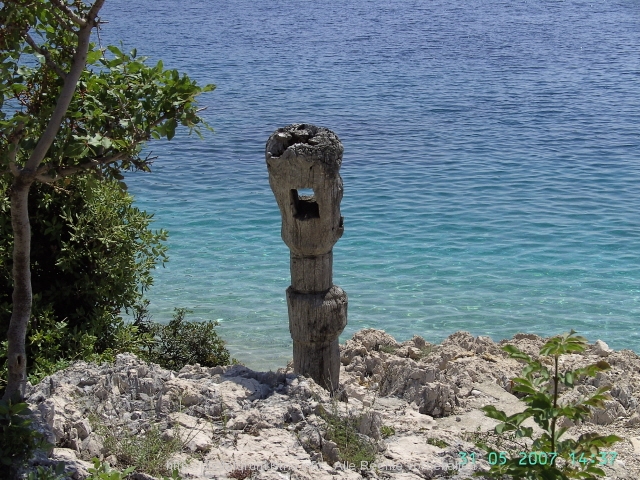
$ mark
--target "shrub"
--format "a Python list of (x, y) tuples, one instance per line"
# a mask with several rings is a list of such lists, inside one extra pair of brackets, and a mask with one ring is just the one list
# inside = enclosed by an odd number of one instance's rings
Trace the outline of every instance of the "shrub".
[(124, 480), (126, 476), (135, 471), (135, 468), (131, 467), (121, 472), (116, 470), (111, 469), (108, 462), (102, 462), (95, 457), (92, 461), (95, 467), (87, 469), (90, 475), (86, 480)]
[[(574, 421), (584, 420), (591, 415), (591, 408), (602, 408), (610, 387), (602, 387), (587, 398), (563, 402), (560, 396), (560, 384), (572, 389), (582, 376), (594, 376), (599, 372), (611, 367), (604, 361), (575, 370), (559, 371), (559, 357), (564, 354), (584, 352), (588, 343), (584, 337), (576, 336), (573, 330), (569, 333), (552, 338), (540, 349), (540, 356), (550, 358), (553, 370), (548, 368), (541, 359), (535, 360), (510, 344), (502, 348), (513, 358), (527, 362), (521, 376), (513, 379), (513, 390), (525, 394), (523, 400), (528, 406), (524, 411), (510, 416), (492, 406), (482, 407), (486, 415), (501, 422), (494, 428), (497, 436), (511, 436), (515, 439), (531, 439), (531, 445), (524, 444), (520, 450), (535, 453), (546, 460), (545, 464), (530, 462), (525, 454), (525, 462), (521, 462), (522, 454), (517, 452), (509, 458), (506, 452), (495, 452), (485, 443), (478, 443), (478, 446), (495, 454), (496, 464), (487, 472), (477, 472), (476, 476), (499, 478), (508, 475), (518, 479), (568, 479), (572, 478), (593, 479), (606, 474), (597, 464), (607, 464), (611, 457), (599, 449), (607, 448), (622, 439), (614, 435), (602, 436), (592, 433), (583, 434), (576, 440), (570, 438), (561, 439), (568, 428), (558, 426), (560, 420), (564, 418)], [(542, 434), (534, 439), (533, 427), (525, 427), (521, 424), (530, 416), (542, 430)]]
[(325, 437), (327, 440), (335, 442), (340, 453), (340, 461), (354, 464), (359, 466), (364, 462), (370, 464), (374, 462), (377, 449), (375, 445), (366, 437), (358, 433), (357, 426), (362, 416), (348, 414), (343, 416), (338, 412), (337, 399), (332, 402), (332, 412), (328, 412), (321, 408), (320, 415), (327, 423)]
[(26, 480), (67, 480), (69, 477), (65, 474), (64, 463), (62, 462), (58, 462), (55, 467), (50, 467), (38, 466), (32, 471), (27, 474)]
[(31, 420), (26, 416), (32, 414), (25, 403), (14, 403), (10, 401), (0, 400), (0, 478), (11, 478), (16, 472), (21, 467), (30, 459), (36, 449), (48, 446), (42, 434), (31, 428)]
[[(148, 228), (153, 216), (133, 206), (133, 198), (123, 190), (116, 180), (97, 180), (92, 174), (68, 178), (63, 187), (37, 183), (32, 186), (29, 196), (32, 229), (31, 262), (33, 297), (32, 317), (27, 331), (27, 356), (31, 359), (28, 372), (33, 382), (65, 365), (65, 361), (77, 359), (91, 360), (104, 353), (108, 356), (118, 350), (121, 337), (132, 332), (119, 316), (122, 310), (134, 311), (140, 307), (143, 292), (152, 284), (151, 273), (157, 262), (166, 261), (166, 247), (162, 243), (168, 236), (163, 230), (153, 232)], [(0, 335), (6, 338), (12, 307), (12, 259), (13, 237), (11, 226), (7, 179), (0, 179)]]
[(167, 465), (173, 455), (182, 451), (184, 442), (178, 437), (166, 440), (162, 438), (162, 433), (157, 425), (153, 425), (143, 434), (130, 433), (126, 426), (119, 427), (100, 425), (93, 422), (98, 434), (103, 437), (105, 450), (117, 457), (118, 465), (126, 467), (132, 471), (134, 468), (154, 476), (171, 473)]
[(212, 320), (201, 322), (185, 321), (185, 315), (192, 311), (182, 308), (176, 308), (173, 318), (166, 326), (151, 321), (143, 315), (137, 318), (134, 326), (138, 328), (141, 332), (153, 336), (153, 342), (148, 345), (146, 352), (140, 352), (142, 358), (168, 369), (179, 370), (185, 365), (198, 363), (202, 366), (211, 367), (221, 365), (226, 365), (233, 361), (224, 345), (224, 341), (220, 338), (215, 330), (218, 323)]

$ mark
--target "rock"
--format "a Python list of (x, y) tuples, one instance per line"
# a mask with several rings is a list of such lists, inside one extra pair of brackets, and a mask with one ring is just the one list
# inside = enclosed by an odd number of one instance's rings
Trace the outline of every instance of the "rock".
[(364, 329), (354, 334), (352, 341), (353, 343), (360, 344), (368, 351), (375, 351), (379, 350), (381, 346), (385, 347), (400, 348), (398, 342), (391, 336), (384, 331), (372, 329)]
[(414, 335), (414, 336), (409, 342), (413, 343), (414, 347), (418, 349), (422, 349), (426, 347), (427, 343), (424, 338), (421, 337), (417, 335)]
[(419, 408), (420, 413), (426, 414), (435, 417), (439, 417), (444, 416), (452, 412), (457, 402), (454, 394), (452, 390), (448, 385), (438, 382), (434, 382), (426, 385), (422, 390), (422, 398), (419, 404), (420, 410)]
[(55, 407), (54, 402), (50, 399), (48, 399), (39, 404), (37, 408), (41, 415), (44, 421), (51, 427), (53, 427), (54, 418), (55, 414)]
[(605, 400), (603, 409), (594, 409), (592, 416), (587, 420), (590, 422), (597, 425), (608, 425), (614, 422), (620, 417), (626, 417), (626, 412), (620, 403), (614, 400)]
[[(240, 365), (209, 368), (195, 365), (185, 367), (176, 374), (127, 354), (118, 355), (114, 364), (96, 365), (79, 362), (44, 379), (40, 384), (27, 386), (27, 398), (40, 428), (57, 444), (48, 459), (41, 455), (39, 461), (63, 461), (74, 480), (84, 479), (91, 464), (81, 460), (97, 456), (113, 461), (114, 452), (107, 451), (88, 418), (89, 414), (112, 431), (141, 438), (153, 427), (166, 442), (179, 436), (187, 445), (187, 452), (174, 455), (172, 462), (179, 462), (183, 478), (198, 480), (224, 478), (241, 466), (263, 466), (256, 478), (273, 479), (284, 476), (309, 480), (379, 478), (401, 479), (442, 478), (459, 457), (458, 452), (476, 448), (465, 439), (480, 426), (482, 432), (492, 429), (497, 424), (478, 408), (491, 404), (511, 415), (526, 408), (522, 400), (512, 394), (512, 379), (520, 374), (523, 365), (502, 352), (499, 347), (510, 343), (534, 357), (545, 340), (535, 335), (521, 334), (495, 344), (488, 339), (457, 331), (425, 356), (414, 353), (428, 345), (418, 336), (401, 344), (382, 331), (366, 330), (357, 333), (341, 347), (341, 394), (332, 397), (313, 381), (282, 369), (276, 372), (256, 372)], [(563, 401), (573, 401), (593, 394), (598, 386), (610, 385), (612, 398), (586, 422), (559, 422), (575, 437), (595, 430), (636, 440), (613, 445), (618, 454), (615, 469), (605, 468), (609, 478), (640, 478), (636, 454), (640, 424), (640, 358), (631, 351), (611, 352), (606, 358), (612, 369), (578, 381), (577, 388), (563, 392)], [(340, 461), (340, 446), (324, 438), (327, 432), (326, 411), (355, 421), (356, 434), (378, 448), (374, 467), (362, 472)], [(562, 356), (561, 369), (577, 368), (603, 359), (592, 348), (585, 353)], [(452, 478), (471, 478), (471, 472), (461, 471)], [(429, 444), (426, 439), (436, 439), (439, 446)]]
[(323, 444), (322, 436), (318, 428), (311, 425), (307, 425), (298, 433), (298, 438), (301, 444), (308, 452), (313, 451), (318, 451), (322, 449), (322, 442)]
[(638, 413), (634, 413), (627, 421), (625, 425), (627, 427), (631, 428), (640, 426), (640, 416)]
[(53, 451), (53, 455), (56, 457), (60, 459), (71, 460), (77, 460), (77, 456), (75, 451), (71, 449), (63, 448), (54, 448)]
[(407, 357), (412, 359), (415, 360), (419, 360), (422, 356), (422, 355), (421, 351), (415, 348), (409, 347), (407, 347)]
[(305, 417), (299, 405), (291, 405), (287, 407), (287, 413), (285, 417), (285, 421), (293, 423), (297, 423), (303, 421)]
[(185, 407), (187, 407), (200, 404), (204, 399), (196, 387), (189, 382), (178, 378), (166, 382), (163, 388), (163, 394), (168, 394), (172, 401), (176, 402)]
[(143, 473), (139, 472), (135, 472), (130, 475), (131, 480), (157, 480), (156, 477)]
[(89, 421), (85, 417), (79, 421), (74, 423), (74, 426), (77, 432), (78, 437), (82, 440), (86, 439), (92, 431)]
[(81, 444), (80, 449), (83, 453), (90, 458), (95, 457), (100, 458), (103, 452), (104, 447), (101, 439), (95, 434), (91, 434), (83, 440)]
[(57, 444), (62, 442), (67, 436), (67, 435), (64, 429), (65, 426), (64, 419), (59, 417), (54, 417), (53, 421), (52, 432), (54, 436), (55, 442)]
[(325, 441), (322, 446), (322, 453), (324, 458), (327, 463), (332, 464), (339, 461), (339, 450), (336, 443), (332, 441)]
[(382, 416), (377, 412), (367, 412), (361, 416), (358, 425), (358, 431), (359, 433), (377, 440), (381, 439)]
[(591, 348), (591, 353), (598, 356), (603, 357), (608, 357), (613, 351), (606, 343), (601, 340), (597, 340), (593, 346)]
[(50, 457), (51, 464), (55, 464), (61, 462), (65, 464), (65, 471), (69, 477), (75, 480), (86, 479), (89, 475), (88, 469), (93, 467), (92, 463), (78, 459), (75, 450), (64, 448), (54, 448)]
[(212, 438), (208, 434), (204, 432), (193, 429), (183, 432), (182, 438), (185, 443), (185, 447), (192, 453), (199, 452), (208, 452), (211, 448), (213, 444)]

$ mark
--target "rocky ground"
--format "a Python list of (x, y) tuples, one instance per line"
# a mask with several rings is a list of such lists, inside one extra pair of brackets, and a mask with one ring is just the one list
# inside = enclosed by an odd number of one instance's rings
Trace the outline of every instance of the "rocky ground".
[[(372, 478), (401, 480), (432, 478), (470, 478), (474, 470), (488, 467), (486, 453), (475, 447), (475, 440), (491, 440), (488, 433), (497, 424), (478, 409), (490, 404), (511, 414), (524, 409), (524, 403), (510, 393), (512, 377), (519, 375), (523, 365), (511, 359), (499, 348), (507, 342), (534, 356), (546, 339), (524, 333), (497, 344), (487, 337), (474, 337), (465, 332), (456, 332), (439, 345), (431, 345), (419, 336), (401, 344), (380, 330), (362, 330), (341, 347), (341, 384), (345, 392), (332, 398), (314, 382), (284, 369), (274, 372), (256, 372), (240, 365), (210, 368), (189, 365), (178, 372), (168, 371), (130, 355), (119, 355), (114, 365), (93, 365), (80, 362), (28, 388), (28, 401), (40, 417), (40, 425), (56, 446), (47, 458), (36, 459), (36, 463), (64, 461), (73, 479), (85, 478), (91, 457), (101, 457), (117, 467), (123, 458), (126, 444), (143, 449), (135, 440), (157, 438), (167, 444), (180, 445), (169, 460), (179, 467), (182, 477), (196, 479), (256, 478), (265, 479), (344, 479)], [(605, 409), (595, 411), (589, 421), (571, 427), (567, 434), (575, 436), (585, 432), (615, 434), (625, 439), (614, 446), (617, 456), (612, 466), (604, 466), (608, 479), (640, 479), (640, 357), (629, 350), (614, 352), (599, 340), (584, 354), (564, 355), (562, 366), (573, 368), (606, 359), (612, 369), (582, 382), (576, 389), (583, 396), (606, 384), (613, 386)], [(476, 464), (460, 465), (464, 455), (470, 460), (475, 453)], [(507, 450), (509, 442), (499, 448)], [(152, 478), (141, 474), (137, 478)]]

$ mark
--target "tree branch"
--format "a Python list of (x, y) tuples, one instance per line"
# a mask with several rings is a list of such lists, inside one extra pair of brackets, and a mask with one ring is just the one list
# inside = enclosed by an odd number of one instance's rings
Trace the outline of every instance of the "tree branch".
[(8, 154), (9, 166), (9, 171), (16, 177), (20, 175), (20, 171), (16, 165), (16, 161), (19, 144), (22, 138), (24, 129), (24, 122), (20, 121), (16, 126), (15, 130), (8, 136), (10, 147)]
[(105, 0), (97, 0), (91, 8), (87, 15), (87, 21), (93, 24), (92, 26), (96, 26), (99, 22), (96, 19), (96, 17), (103, 5)]
[(51, 183), (59, 180), (67, 176), (83, 171), (91, 169), (121, 160), (125, 157), (125, 153), (120, 152), (111, 156), (99, 159), (93, 159), (85, 163), (76, 166), (63, 168), (58, 171), (55, 176), (44, 174), (53, 167), (46, 165), (41, 166), (36, 173), (36, 179), (44, 183)]
[(151, 129), (159, 125), (163, 121), (170, 117), (168, 113), (165, 113), (153, 122), (149, 124), (142, 134), (134, 136), (135, 142), (133, 143), (137, 145), (138, 143), (150, 140), (151, 136)]
[(59, 13), (54, 9), (52, 9), (51, 12), (52, 14), (56, 19), (59, 25), (66, 30), (70, 32), (75, 34), (77, 33), (69, 23), (61, 17)]
[[(56, 106), (44, 132), (38, 142), (27, 162), (25, 168), (35, 171), (44, 158), (48, 150), (53, 142), (67, 111), (73, 96), (79, 79), (86, 65), (87, 55), (89, 47), (91, 33), (96, 23), (96, 16), (103, 4), (105, 0), (96, 0), (78, 33), (78, 44), (75, 52), (70, 70), (66, 77), (59, 97)], [(59, 4), (59, 0), (52, 0)]]
[(63, 80), (66, 78), (66, 74), (62, 68), (52, 59), (50, 54), (47, 49), (43, 49), (37, 45), (31, 36), (27, 33), (25, 37), (26, 42), (38, 53), (44, 56), (47, 65), (53, 69)]
[(87, 21), (79, 16), (69, 8), (67, 4), (59, 0), (50, 0), (52, 4), (65, 14), (70, 20), (81, 27), (85, 27), (87, 25)]

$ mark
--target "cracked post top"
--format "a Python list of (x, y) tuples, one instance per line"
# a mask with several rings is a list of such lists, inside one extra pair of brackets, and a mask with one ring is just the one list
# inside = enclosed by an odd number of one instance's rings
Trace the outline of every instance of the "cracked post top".
[(266, 160), (279, 157), (283, 160), (302, 158), (310, 162), (321, 162), (327, 174), (337, 174), (342, 162), (343, 147), (337, 135), (327, 128), (304, 123), (290, 125), (277, 129), (269, 138), (266, 145)]

